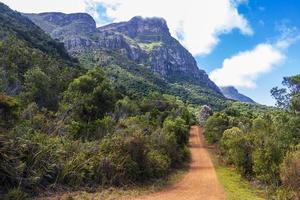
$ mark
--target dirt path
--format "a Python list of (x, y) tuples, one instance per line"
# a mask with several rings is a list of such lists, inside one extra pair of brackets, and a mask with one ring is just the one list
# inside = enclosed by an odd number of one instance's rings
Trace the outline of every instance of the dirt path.
[(191, 151), (192, 159), (189, 171), (180, 182), (172, 186), (170, 186), (156, 193), (150, 194), (136, 198), (134, 200), (224, 200), (225, 198), (224, 192), (218, 181), (216, 173), (212, 162), (208, 152), (205, 146), (203, 134), (201, 128), (195, 126), (191, 128), (190, 134), (189, 147)]

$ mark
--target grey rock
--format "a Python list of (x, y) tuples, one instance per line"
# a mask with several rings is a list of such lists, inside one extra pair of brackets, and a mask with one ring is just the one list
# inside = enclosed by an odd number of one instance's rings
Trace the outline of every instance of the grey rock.
[(77, 56), (81, 54), (88, 53), (101, 49), (102, 50), (113, 51), (135, 62), (149, 67), (152, 71), (161, 75), (170, 82), (179, 82), (190, 83), (202, 86), (211, 90), (219, 95), (223, 95), (220, 90), (209, 78), (205, 71), (199, 69), (193, 56), (174, 38), (170, 34), (169, 29), (165, 20), (161, 18), (149, 18), (135, 17), (127, 22), (114, 23), (101, 27), (96, 28), (95, 21), (87, 14), (80, 13), (74, 14), (52, 13), (42, 13), (40, 14), (24, 14), (53, 37), (63, 42), (70, 53)]
[(212, 110), (209, 106), (205, 105), (203, 106), (202, 106), (198, 114), (197, 119), (198, 117), (198, 122), (200, 126), (204, 126), (208, 118), (213, 114)]
[(237, 89), (231, 86), (227, 86), (229, 87), (222, 87), (220, 88), (223, 94), (226, 98), (242, 102), (251, 103), (255, 103), (255, 101), (254, 101), (250, 98), (244, 95), (239, 93)]

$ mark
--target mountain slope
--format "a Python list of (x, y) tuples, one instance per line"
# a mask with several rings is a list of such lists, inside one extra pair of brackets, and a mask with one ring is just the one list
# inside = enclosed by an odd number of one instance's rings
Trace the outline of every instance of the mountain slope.
[(222, 87), (220, 88), (223, 94), (226, 98), (236, 100), (242, 102), (251, 103), (255, 103), (255, 101), (254, 101), (250, 98), (244, 95), (239, 93), (237, 89), (231, 86), (227, 87)]
[[(170, 34), (165, 20), (158, 18), (148, 18), (134, 17), (130, 21), (112, 24), (102, 27), (97, 28), (95, 22), (92, 17), (87, 14), (81, 13), (70, 14), (56, 13), (42, 13), (40, 14), (24, 14), (45, 31), (49, 33), (52, 37), (64, 42), (65, 46), (70, 53), (78, 58), (82, 64), (88, 68), (95, 65), (104, 67), (105, 71), (109, 74), (114, 83), (126, 90), (145, 95), (152, 91), (157, 91), (178, 96), (184, 100), (194, 104), (207, 104), (219, 109), (226, 100), (218, 87), (211, 81), (206, 73), (198, 68), (195, 60), (191, 54), (175, 39)], [(123, 84), (120, 80), (124, 81), (128, 84)], [(117, 72), (120, 68), (122, 72)]]
[(32, 48), (35, 48), (40, 50), (44, 53), (50, 54), (54, 56), (69, 60), (71, 60), (71, 58), (63, 47), (63, 44), (58, 42), (54, 40), (46, 34), (45, 35), (44, 31), (37, 26), (25, 17), (19, 13), (12, 10), (4, 4), (0, 2), (0, 38), (2, 41), (6, 39), (10, 36), (13, 35), (22, 40), (26, 42), (26, 44)]
[[(4, 92), (8, 95), (17, 95), (23, 92), (24, 98), (27, 101), (35, 99), (40, 106), (44, 106), (51, 109), (57, 108), (59, 96), (66, 87), (69, 82), (77, 73), (77, 67), (78, 63), (72, 58), (68, 54), (62, 43), (54, 40), (41, 29), (33, 23), (27, 18), (23, 16), (19, 13), (12, 10), (7, 6), (1, 3), (0, 4), (0, 92)], [(45, 95), (41, 96), (37, 95), (38, 91), (43, 91)]]
[(109, 50), (117, 52), (125, 57), (138, 63), (150, 67), (152, 71), (158, 73), (172, 82), (184, 81), (185, 82), (189, 81), (195, 84), (207, 87), (220, 94), (219, 88), (211, 81), (203, 70), (199, 70), (195, 60), (191, 54), (175, 39), (171, 36), (165, 20), (158, 18), (149, 18), (133, 17), (130, 21), (112, 24), (102, 27), (97, 28), (94, 20), (89, 15), (82, 13), (73, 14), (53, 13), (42, 13), (40, 14), (24, 14), (47, 32), (54, 38), (58, 39), (65, 43), (66, 48), (73, 54), (81, 54), (87, 50), (92, 51), (96, 49)]

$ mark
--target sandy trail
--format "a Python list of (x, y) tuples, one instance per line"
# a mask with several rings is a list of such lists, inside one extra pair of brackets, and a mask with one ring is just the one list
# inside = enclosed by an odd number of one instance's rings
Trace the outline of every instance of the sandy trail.
[(224, 192), (217, 178), (216, 172), (211, 159), (207, 150), (205, 146), (202, 128), (196, 126), (192, 126), (190, 133), (189, 146), (191, 153), (192, 160), (190, 164), (190, 168), (188, 172), (181, 181), (174, 185), (168, 187), (158, 192), (146, 195), (139, 197), (133, 199), (135, 200), (224, 200), (225, 198)]

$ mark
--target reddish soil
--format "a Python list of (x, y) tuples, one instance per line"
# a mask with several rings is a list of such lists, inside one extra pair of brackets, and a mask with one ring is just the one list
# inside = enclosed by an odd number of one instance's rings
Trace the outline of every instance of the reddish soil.
[(190, 148), (192, 161), (191, 161), (189, 170), (182, 180), (174, 185), (165, 188), (157, 192), (141, 196), (133, 199), (136, 200), (224, 200), (225, 198), (223, 189), (218, 180), (214, 166), (205, 145), (203, 133), (203, 129), (199, 127), (195, 126), (192, 127), (190, 132), (189, 147)]

